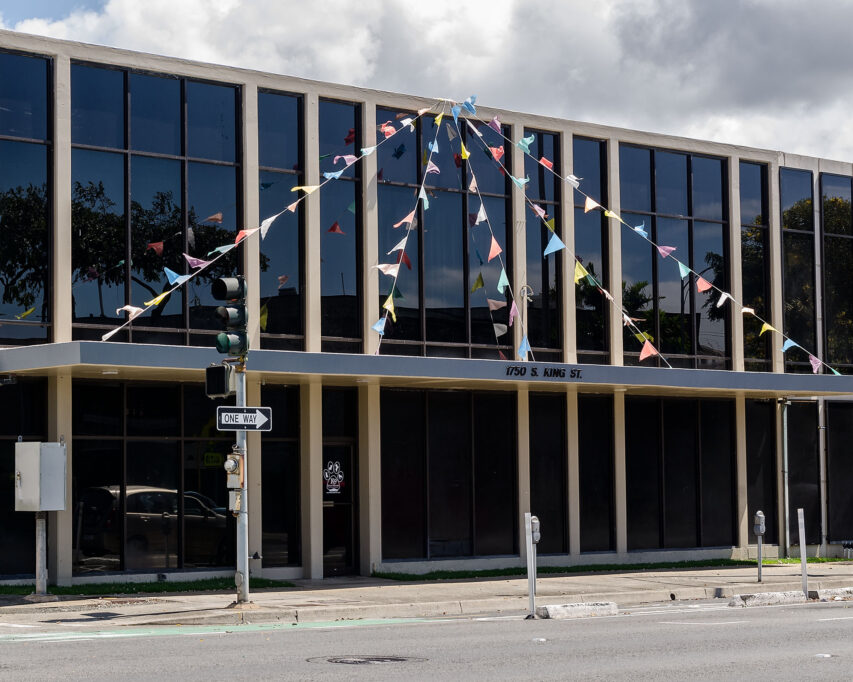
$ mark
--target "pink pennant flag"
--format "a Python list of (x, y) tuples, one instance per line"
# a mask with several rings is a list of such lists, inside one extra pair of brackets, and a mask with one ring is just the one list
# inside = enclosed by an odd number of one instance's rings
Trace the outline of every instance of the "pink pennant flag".
[(429, 160), (427, 166), (426, 170), (426, 174), (434, 173), (435, 174), (440, 174), (440, 170), (436, 164), (431, 160)]
[(502, 250), (493, 234), (491, 240), (491, 245), (489, 254), (488, 259), (489, 262), (500, 254)]
[(336, 220), (332, 225), (327, 231), (327, 233), (331, 233), (345, 235), (346, 233), (342, 230), (340, 225)]
[(662, 258), (665, 258), (675, 251), (676, 251), (676, 247), (668, 246), (657, 246), (657, 250), (658, 250)]
[(817, 375), (823, 362), (813, 355), (809, 354), (809, 361), (811, 365), (813, 373)]
[(413, 211), (405, 217), (398, 222), (393, 225), (394, 228), (397, 228), (404, 224), (410, 224), (414, 221), (416, 212), (417, 209), (413, 209)]
[(298, 200), (288, 205), (286, 210), (292, 212), (290, 213), (295, 213), (295, 211), (298, 205), (300, 200)]
[(600, 208), (600, 204), (595, 201), (589, 197), (586, 197), (585, 201), (584, 212), (587, 213), (597, 208)]
[(642, 361), (649, 357), (655, 356), (659, 354), (650, 341), (646, 340), (642, 348), (639, 358), (640, 361)]
[(196, 258), (186, 253), (182, 253), (191, 268), (199, 268), (207, 266), (211, 262), (202, 259)]
[(333, 162), (336, 165), (339, 159), (343, 159), (347, 167), (359, 159), (354, 155), (338, 155), (334, 157)]
[(712, 284), (703, 278), (704, 277), (699, 276), (696, 283), (697, 289), (699, 293), (705, 292), (712, 288)]
[(377, 130), (382, 133), (383, 133), (386, 138), (394, 134), (395, 130), (392, 124), (392, 121), (389, 120), (377, 126)]
[(289, 279), (289, 275), (285, 274), (286, 275), (281, 275), (277, 277), (278, 281), (278, 290), (282, 289), (282, 287), (286, 284)]
[(501, 132), (500, 121), (496, 115), (488, 124), (488, 128), (489, 127), (496, 131), (499, 135)]
[(512, 326), (514, 320), (519, 314), (515, 301), (513, 301), (510, 308), (509, 315), (509, 326)]
[(254, 228), (247, 230), (240, 230), (237, 235), (235, 239), (235, 244), (239, 244), (241, 241), (250, 236), (259, 230), (259, 228)]
[(501, 309), (507, 305), (505, 301), (496, 300), (487, 298), (488, 307), (490, 311), (495, 311)]
[(504, 146), (498, 147), (489, 147), (490, 152), (496, 161), (500, 161), (504, 154)]
[(544, 209), (540, 206), (532, 202), (531, 207), (536, 214), (542, 219), (545, 220), (546, 213)]
[(469, 192), (477, 192), (478, 190), (477, 181), (476, 183), (476, 178), (472, 173), (472, 177), (469, 186)]
[(217, 212), (217, 213), (210, 215), (201, 222), (209, 222), (218, 224), (222, 224), (223, 220), (223, 212)]
[(155, 242), (147, 244), (146, 251), (150, 249), (155, 251), (158, 256), (162, 256), (164, 246), (164, 242), (160, 241), (161, 242)]
[(539, 160), (539, 163), (544, 166), (551, 170), (553, 170), (553, 162), (546, 158), (547, 157), (542, 156)]

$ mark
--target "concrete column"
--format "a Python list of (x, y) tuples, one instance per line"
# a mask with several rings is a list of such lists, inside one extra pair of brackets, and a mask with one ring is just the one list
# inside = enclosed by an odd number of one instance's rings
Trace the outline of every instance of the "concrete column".
[[(815, 311), (815, 326), (816, 344), (814, 348), (810, 349), (815, 356), (824, 360), (823, 301), (823, 268), (822, 263), (823, 259), (822, 238), (822, 197), (820, 187), (820, 166), (816, 163), (812, 166), (814, 223), (814, 251), (815, 273), (814, 289), (815, 295), (814, 301)], [(829, 373), (827, 369), (823, 371)]]
[(567, 395), (567, 455), (568, 459), (567, 476), (568, 505), (569, 551), (571, 555), (579, 555), (581, 534), (580, 515), (579, 451), (578, 406), (578, 393), (570, 390)]
[[(247, 460), (246, 471), (248, 478), (247, 484), (248, 502), (248, 537), (249, 567), (250, 575), (260, 575), (263, 561), (257, 560), (252, 560), (251, 556), (256, 552), (262, 556), (262, 498), (263, 494), (262, 481), (262, 433), (249, 431), (247, 435)], [(249, 406), (261, 406), (261, 379), (248, 374), (246, 384), (246, 399)], [(273, 496), (276, 491), (270, 491)]]
[[(363, 217), (362, 224), (362, 333), (364, 354), (374, 354), (379, 346), (380, 335), (370, 327), (380, 318), (379, 297), (379, 271), (372, 266), (382, 262), (391, 262), (382, 254), (378, 254), (378, 244), (377, 163), (377, 154), (372, 154), (361, 160)], [(376, 106), (374, 102), (368, 102), (363, 105), (362, 128), (362, 139), (365, 147), (376, 145)]]
[(48, 420), (48, 441), (57, 442), (64, 438), (67, 446), (66, 483), (66, 510), (48, 513), (48, 558), (49, 580), (50, 584), (67, 585), (71, 583), (73, 556), (73, 531), (74, 513), (72, 491), (73, 456), (72, 441), (72, 384), (70, 371), (62, 370), (48, 378), (47, 404)]
[(745, 551), (750, 543), (750, 532), (751, 514), (758, 510), (750, 510), (748, 506), (748, 495), (747, 452), (745, 402), (744, 394), (738, 394), (735, 398), (736, 472), (736, 502), (737, 546)]
[(380, 388), (377, 384), (359, 385), (358, 392), (358, 421), (359, 425), (358, 456), (359, 483), (358, 488), (359, 509), (360, 571), (361, 575), (370, 575), (381, 562), (381, 435)]
[[(563, 350), (564, 362), (572, 364), (577, 363), (576, 302), (576, 286), (574, 282), (575, 253), (574, 218), (574, 189), (565, 182), (560, 182), (561, 218), (561, 237), (567, 248), (559, 252), (563, 265), (562, 300), (564, 301), (562, 319)], [(573, 167), (573, 140), (570, 132), (564, 130), (560, 135), (560, 157), (562, 161), (561, 170), (564, 177)]]
[[(623, 366), (622, 309), (622, 292), (621, 225), (618, 221), (610, 219), (608, 223), (608, 254), (609, 272), (607, 287), (614, 300), (608, 305), (609, 317), (610, 351), (610, 365)], [(621, 205), (619, 177), (619, 145), (618, 138), (612, 136), (607, 143), (607, 181), (609, 209), (617, 214), (621, 214)]]
[[(511, 283), (513, 297), (520, 312), (525, 309), (524, 300), (521, 289), (527, 282), (526, 259), (526, 205), (524, 192), (511, 185), (512, 229), (513, 238)], [(524, 154), (519, 149), (513, 149), (511, 168), (511, 174), (518, 178), (524, 178)], [(514, 349), (512, 360), (517, 357), (517, 350), (521, 344), (522, 338), (527, 332), (527, 319), (523, 319), (523, 324), (514, 324), (512, 328), (512, 338)], [(511, 127), (511, 139), (520, 140), (524, 135), (524, 125), (515, 122)], [(510, 225), (506, 231), (510, 234)], [(523, 531), (523, 516), (521, 526)]]
[(529, 410), (529, 393), (527, 388), (519, 388), (517, 396), (517, 457), (518, 505), (519, 552), (522, 559), (526, 559), (526, 543), (524, 519), (524, 514), (531, 511), (530, 479)]
[[(743, 302), (742, 274), (740, 196), (739, 171), (740, 158), (734, 154), (729, 160), (729, 185), (728, 189), (729, 199), (729, 243), (730, 247), (729, 278), (729, 291), (734, 299)], [(731, 321), (731, 338), (732, 370), (737, 371), (744, 371), (744, 335), (743, 314), (729, 301), (725, 306)]]
[[(242, 223), (244, 229), (250, 229), (260, 226), (259, 207), (258, 112), (258, 99), (257, 86), (253, 84), (243, 84), (242, 90), (243, 127), (242, 134), (243, 159), (242, 170), (242, 181), (244, 190)], [(260, 270), (259, 265), (260, 243), (260, 232), (243, 241), (242, 258), (242, 270), (250, 293), (247, 301), (249, 318), (248, 331), (250, 348), (260, 348)]]
[(322, 456), (323, 452), (322, 421), (322, 385), (318, 382), (302, 384), (300, 391), (300, 448), (302, 556), (303, 578), (319, 579), (323, 577), (323, 517), (322, 494)]
[(616, 528), (616, 551), (622, 555), (628, 551), (627, 532), (627, 495), (626, 472), (625, 405), (625, 393), (620, 391), (614, 394), (614, 505)]
[(72, 340), (71, 324), (72, 320), (72, 284), (71, 255), (72, 245), (71, 214), (71, 109), (70, 58), (65, 55), (57, 55), (54, 59), (54, 85), (55, 95), (53, 115), (53, 145), (52, 258), (51, 262), (52, 278), (51, 304), (52, 340), (57, 343)]
[[(305, 344), (305, 350), (311, 352), (321, 352), (321, 248), (320, 191), (307, 196), (303, 202), (305, 221), (305, 247), (306, 261), (304, 265)], [(320, 180), (319, 161), (319, 99), (315, 93), (309, 93), (304, 96), (304, 151), (305, 185), (318, 184)]]
[[(784, 331), (784, 298), (782, 284), (782, 236), (780, 194), (779, 165), (778, 161), (774, 161), (768, 166), (769, 240), (770, 284), (770, 304), (769, 308), (771, 325), (780, 331)], [(773, 372), (784, 372), (784, 356), (781, 350), (781, 344), (776, 336), (772, 341), (770, 354)]]

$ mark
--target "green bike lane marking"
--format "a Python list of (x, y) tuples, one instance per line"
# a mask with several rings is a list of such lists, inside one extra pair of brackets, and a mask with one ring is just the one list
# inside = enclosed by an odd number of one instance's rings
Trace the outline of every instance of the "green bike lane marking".
[(78, 632), (58, 631), (30, 633), (0, 634), (0, 643), (81, 641), (97, 639), (107, 639), (225, 634), (234, 634), (269, 631), (291, 631), (309, 629), (348, 628), (366, 626), (420, 623), (434, 621), (421, 618), (396, 618), (392, 619), (365, 619), (361, 620), (300, 623), (274, 623), (231, 625), (143, 626), (118, 626), (114, 629), (108, 630)]

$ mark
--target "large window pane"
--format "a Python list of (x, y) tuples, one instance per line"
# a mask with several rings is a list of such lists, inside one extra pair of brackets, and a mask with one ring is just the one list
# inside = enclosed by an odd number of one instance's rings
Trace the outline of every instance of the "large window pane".
[(660, 444), (660, 414), (659, 401), (655, 399), (627, 397), (625, 402), (626, 440), (626, 460), (628, 539), (628, 550), (660, 548), (660, 465), (659, 460)]
[(670, 548), (685, 548), (697, 546), (697, 430), (697, 401), (679, 399), (662, 400), (664, 497), (664, 546)]
[(124, 160), (123, 155), (76, 149), (72, 152), (72, 288), (73, 321), (114, 325), (117, 318), (116, 310), (125, 304), (125, 266), (127, 255), (125, 212), (125, 193)]
[[(376, 125), (389, 124), (398, 130), (390, 141), (379, 146), (376, 151), (377, 157), (377, 171), (381, 171), (381, 182), (389, 182), (413, 184), (419, 183), (419, 155), (417, 145), (417, 130), (412, 131), (410, 126), (400, 127), (398, 115), (404, 113), (394, 110), (377, 108), (376, 115)], [(445, 135), (440, 135), (439, 151), (450, 152), (449, 143), (443, 151), (441, 147), (446, 139)], [(415, 114), (405, 113), (403, 118), (416, 116)], [(379, 141), (384, 137), (383, 133), (378, 133)], [(432, 131), (428, 140), (432, 141)]]
[(129, 82), (131, 102), (131, 133), (130, 147), (135, 150), (175, 155), (181, 154), (181, 89), (179, 80), (135, 73), (130, 73)]
[(195, 82), (187, 82), (186, 86), (187, 106), (188, 156), (234, 163), (236, 159), (236, 115), (235, 108), (237, 91), (234, 87)]
[(719, 159), (712, 159), (694, 156), (691, 161), (692, 171), (692, 200), (693, 208), (692, 213), (693, 217), (715, 220), (724, 220), (723, 185), (723, 161)]
[[(757, 316), (763, 319), (768, 319), (767, 296), (767, 255), (769, 246), (767, 242), (767, 228), (756, 226), (743, 226), (741, 233), (741, 258), (743, 301), (745, 306), (753, 308)], [(762, 360), (768, 358), (768, 340), (760, 337), (761, 323), (755, 316), (743, 315), (745, 358)], [(746, 369), (755, 369), (752, 365)]]
[[(605, 325), (607, 300), (596, 285), (584, 278), (576, 286), (576, 317), (578, 350), (606, 351), (606, 340)], [(584, 213), (582, 208), (574, 208), (575, 224), (575, 256), (600, 285), (607, 287), (604, 270), (605, 263), (602, 242), (601, 217), (598, 212)]]
[(746, 225), (768, 225), (767, 208), (767, 167), (761, 164), (741, 162), (739, 167), (740, 177), (740, 192), (741, 224)]
[[(776, 503), (776, 478), (775, 433), (776, 429), (775, 404), (770, 401), (746, 400), (747, 471), (748, 488), (747, 493), (749, 515), (761, 510), (765, 513), (767, 531), (763, 540), (771, 545), (778, 542)], [(755, 536), (750, 533), (750, 543), (756, 542)]]
[(282, 442), (265, 440), (262, 461), (262, 477), (265, 494), (262, 498), (263, 513), (262, 552), (264, 567), (298, 565), (301, 561), (300, 532), (300, 489), (299, 446), (298, 442)]
[[(694, 275), (682, 278), (678, 266), (672, 259), (658, 260), (658, 304), (660, 311), (660, 349), (662, 353), (687, 354), (692, 353), (692, 332), (691, 317), (692, 289), (694, 285)], [(657, 244), (676, 247), (675, 257), (687, 263), (689, 255), (689, 226), (687, 221), (668, 218), (657, 218)], [(697, 263), (693, 269), (701, 270)]]
[(722, 291), (728, 291), (727, 262), (724, 255), (724, 226), (719, 223), (702, 222), (696, 221), (693, 227), (693, 246), (694, 268), (701, 276), (715, 287), (704, 292), (694, 292), (696, 311), (695, 317), (697, 340), (696, 354), (709, 356), (726, 357), (726, 344), (728, 336), (728, 312), (731, 306), (717, 307)]
[(731, 546), (735, 544), (734, 526), (735, 490), (733, 402), (729, 401), (705, 400), (700, 402), (701, 414), (700, 444), (701, 448), (701, 496), (702, 504), (701, 527), (701, 544), (706, 547)]
[[(561, 299), (559, 287), (559, 265), (562, 255), (561, 250), (544, 257), (544, 252), (552, 235), (561, 231), (555, 222), (555, 232), (551, 231), (537, 215), (528, 210), (526, 227), (527, 257), (527, 284), (533, 288), (532, 303), (528, 303), (527, 333), (530, 344), (534, 347), (549, 348), (561, 348)], [(550, 220), (559, 216), (546, 214)], [(548, 205), (548, 210), (555, 211), (552, 207)]]
[(853, 495), (850, 495), (850, 482), (853, 478), (853, 452), (850, 447), (853, 437), (853, 404), (830, 401), (827, 405), (827, 474), (828, 538), (830, 542), (849, 541), (853, 536)]
[[(507, 246), (506, 227), (506, 216), (507, 204), (506, 200), (492, 197), (483, 197), (483, 203), (489, 218), (491, 233), (484, 222), (467, 230), (470, 236), (468, 257), (469, 265), (469, 292), (475, 285), (478, 275), (482, 274), (484, 287), (469, 294), (469, 301), (471, 320), (471, 337), (472, 343), (511, 345), (511, 338), (509, 334), (496, 338), (493, 323), (508, 324), (509, 300), (506, 307), (490, 312), (487, 299), (498, 300), (507, 300), (509, 296), (500, 294), (496, 288), (500, 277), (501, 263), (508, 265), (509, 257), (505, 250), (500, 257), (487, 262), (492, 234), (504, 250)], [(535, 315), (532, 311), (541, 301), (534, 297), (535, 303), (528, 306), (529, 330)], [(469, 199), (469, 209), (480, 204), (472, 195)], [(531, 343), (537, 346), (531, 335)], [(549, 310), (548, 315), (557, 314)], [(554, 299), (552, 294), (547, 298)]]
[(301, 170), (300, 136), (301, 124), (301, 109), (302, 101), (300, 97), (259, 91), (258, 98), (259, 166), (296, 171)]
[[(481, 192), (500, 194), (508, 194), (509, 178), (501, 166), (511, 170), (512, 147), (496, 131), (485, 125), (476, 126), (481, 135), (476, 135), (459, 120), (470, 156), (467, 162), (469, 171), (476, 176), (478, 186)], [(441, 167), (444, 178), (441, 183), (435, 180), (436, 175), (429, 175), (427, 181), (443, 187), (467, 187), (470, 179), (466, 180), (461, 173), (460, 167), (462, 162), (461, 157), (457, 155), (461, 149), (458, 145), (458, 140), (454, 140), (450, 146), (453, 154), (445, 155), (443, 149), (441, 163), (433, 156), (433, 160)], [(496, 163), (493, 153), (486, 148), (504, 148), (504, 155)], [(455, 130), (453, 123), (446, 118), (442, 125), (446, 129), (450, 126)], [(443, 131), (439, 135), (439, 139), (444, 145), (445, 136)], [(503, 125), (504, 135), (509, 136), (509, 128)], [(431, 140), (433, 133), (429, 132), (425, 138)]]
[(656, 151), (654, 156), (655, 164), (655, 191), (656, 212), (660, 214), (679, 215), (677, 216), (688, 215), (687, 178), (687, 155), (668, 152)]
[(826, 314), (824, 335), (826, 340), (827, 361), (832, 364), (853, 364), (853, 289), (850, 285), (850, 277), (853, 270), (853, 239), (841, 237), (824, 237), (824, 297)]
[(782, 225), (784, 229), (812, 231), (814, 227), (814, 220), (812, 200), (813, 193), (811, 172), (807, 171), (785, 168), (781, 168), (780, 173), (780, 187), (782, 218)]
[(806, 544), (817, 544), (821, 543), (821, 515), (818, 437), (819, 432), (817, 402), (802, 403), (794, 402), (787, 407), (788, 461), (789, 511), (789, 531), (792, 545), (799, 545), (798, 509), (802, 508), (804, 512)]
[(233, 566), (235, 562), (235, 518), (228, 508), (228, 492), (222, 472), (222, 462), (231, 451), (232, 441), (211, 440), (185, 443), (183, 468), (184, 482), (184, 568), (224, 567)]
[[(652, 255), (652, 246), (643, 239), (626, 238), (621, 240), (622, 286), (623, 308), (640, 330), (651, 336), (652, 343), (657, 343), (654, 339), (655, 333)], [(634, 338), (637, 332), (624, 326), (624, 349), (626, 353), (639, 352), (645, 339)], [(630, 224), (639, 224), (643, 221), (638, 217), (626, 214), (622, 217)]]
[(582, 552), (611, 551), (615, 546), (615, 534), (613, 510), (613, 399), (609, 396), (593, 396), (579, 395), (578, 400), (580, 516), (580, 547)]
[[(620, 179), (621, 203), (623, 210), (629, 210), (650, 212), (652, 208), (651, 201), (651, 150), (622, 145), (619, 150), (620, 154)], [(578, 150), (576, 146), (575, 150), (576, 158)], [(577, 157), (575, 163), (577, 168)]]
[(135, 385), (127, 388), (126, 427), (128, 436), (150, 436), (176, 437), (180, 435), (180, 390), (178, 386), (170, 387), (159, 385), (143, 386)]
[(71, 89), (72, 99), (71, 122), (72, 142), (76, 144), (84, 144), (104, 147), (125, 148), (125, 134), (124, 75), (123, 71), (73, 64), (71, 68)]
[(847, 177), (822, 174), (821, 181), (823, 229), (825, 233), (849, 235), (853, 232), (853, 210), (851, 210), (851, 179)]
[(122, 503), (121, 494), (123, 450), (121, 441), (89, 441), (75, 438), (73, 442), (72, 479), (72, 508), (75, 521), (72, 525), (74, 552), (73, 574), (78, 575), (116, 571), (121, 570), (122, 540)]
[(44, 139), (48, 138), (47, 113), (48, 62), (44, 59), (0, 52), (0, 134), (31, 139)]
[[(537, 148), (530, 147), (532, 156), (524, 156), (525, 177), (529, 176), (530, 180), (526, 188), (526, 194), (531, 200), (553, 202), (559, 200), (562, 181), (559, 154), (559, 134), (533, 133), (525, 129), (525, 135), (535, 134)], [(538, 161), (543, 156), (554, 164), (552, 171)]]
[(1, 440), (0, 445), (0, 479), (4, 484), (5, 489), (0, 496), (0, 526), (3, 530), (0, 540), (0, 577), (7, 577), (24, 574), (32, 576), (35, 572), (35, 514), (15, 512), (15, 497), (12, 486), (15, 479), (15, 440)]
[(334, 181), (325, 187), (321, 196), (321, 219), (322, 223), (321, 244), (322, 335), (328, 337), (360, 338), (360, 321), (358, 265), (358, 247), (359, 233), (357, 217), (356, 182)]
[[(783, 237), (783, 277), (785, 302), (784, 311), (784, 333), (808, 349), (815, 349), (814, 260), (814, 240), (811, 234), (784, 232)], [(786, 365), (794, 361), (806, 362), (806, 358), (799, 349), (791, 349), (786, 354)]]
[(424, 248), (425, 252), (424, 303), (426, 310), (426, 322), (427, 340), (465, 343), (466, 335), (464, 312), (465, 282), (463, 263), (463, 239), (465, 235), (461, 224), (462, 208), (462, 199), (460, 195), (440, 192), (431, 202), (430, 209), (424, 215)]
[(538, 551), (545, 554), (568, 553), (567, 500), (567, 482), (566, 403), (565, 396), (557, 394), (529, 394), (530, 482), (530, 512), (541, 520), (543, 531)]
[[(380, 186), (378, 203), (379, 221), (379, 263), (392, 263), (401, 258), (401, 267), (396, 283), (396, 288), (392, 290), (393, 279), (380, 273), (379, 278), (379, 305), (382, 305), (393, 291), (396, 317), (396, 322), (389, 316), (386, 321), (385, 332), (385, 339), (398, 339), (419, 340), (421, 336), (420, 315), (419, 264), (418, 231), (412, 230), (405, 232), (406, 226), (396, 229), (391, 226), (409, 213), (415, 205), (416, 189), (404, 187)], [(407, 235), (404, 258), (398, 250), (388, 254)]]

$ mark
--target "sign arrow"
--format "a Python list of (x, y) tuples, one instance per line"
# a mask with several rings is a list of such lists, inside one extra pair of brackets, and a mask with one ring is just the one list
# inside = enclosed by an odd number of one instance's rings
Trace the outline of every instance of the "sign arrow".
[(218, 406), (217, 411), (217, 430), (222, 431), (271, 431), (271, 409), (263, 407), (236, 407)]

